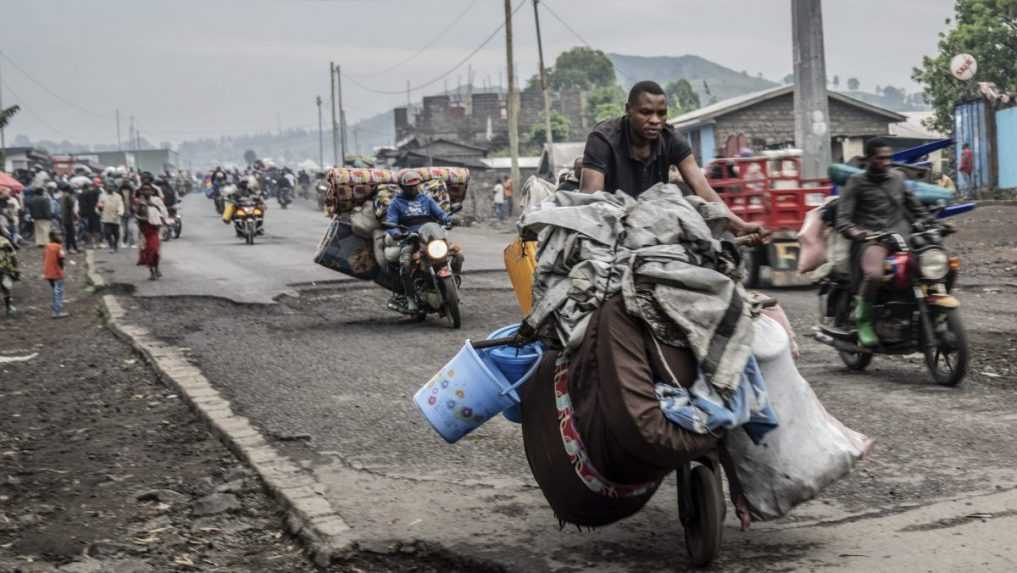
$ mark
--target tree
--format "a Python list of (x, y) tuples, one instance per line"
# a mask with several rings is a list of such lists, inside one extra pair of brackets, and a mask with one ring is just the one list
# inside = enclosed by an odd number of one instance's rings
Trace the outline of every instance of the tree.
[[(564, 141), (568, 140), (571, 127), (571, 123), (567, 117), (557, 112), (552, 112), (551, 117), (551, 128), (554, 141)], [(531, 144), (541, 146), (547, 142), (545, 124), (543, 119), (530, 126), (529, 135)], [(543, 113), (540, 117), (543, 118)]]
[(794, 82), (794, 74), (787, 74), (783, 79), (783, 83), (786, 84), (793, 84)]
[(856, 78), (852, 77), (847, 80), (847, 86), (850, 91), (858, 91), (860, 88), (860, 81)]
[(589, 100), (589, 109), (591, 110), (594, 123), (598, 123), (602, 121), (623, 115), (626, 98), (626, 94), (622, 88), (616, 84), (608, 86), (604, 86), (596, 88), (590, 93)]
[(883, 91), (882, 87), (880, 85), (876, 85), (875, 88), (874, 93), (877, 95), (881, 95)]
[[(1012, 91), (1017, 85), (1017, 0), (955, 0), (954, 27), (939, 34), (938, 51), (935, 56), (924, 56), (920, 67), (913, 68), (912, 79), (923, 86), (925, 100), (932, 105), (935, 115), (930, 127), (945, 133), (953, 132), (953, 112), (955, 104), (962, 99), (976, 96), (978, 92), (976, 81), (965, 82), (955, 79), (949, 72), (950, 61), (956, 54), (969, 53), (978, 61), (977, 81), (993, 82), (1003, 91)], [(945, 25), (952, 25), (949, 18)]]
[(20, 111), (20, 105), (14, 105), (8, 108), (0, 109), (0, 128), (5, 128), (13, 117), (15, 115)]
[(896, 88), (892, 86), (886, 86), (883, 90), (882, 95), (887, 105), (894, 107), (899, 107), (905, 105), (907, 98), (907, 94), (905, 90), (901, 88)]
[(577, 47), (560, 54), (556, 59), (555, 64), (550, 73), (549, 81), (552, 89), (557, 91), (566, 88), (577, 88), (586, 90), (598, 87), (614, 85), (616, 81), (614, 66), (608, 57), (602, 51), (584, 47)]
[(253, 165), (258, 159), (257, 155), (255, 151), (251, 149), (244, 150), (243, 157), (244, 161), (249, 165)]
[(701, 106), (699, 97), (694, 90), (690, 83), (685, 79), (668, 82), (664, 90), (667, 96), (669, 108), (669, 112), (675, 115), (689, 112), (697, 109)]

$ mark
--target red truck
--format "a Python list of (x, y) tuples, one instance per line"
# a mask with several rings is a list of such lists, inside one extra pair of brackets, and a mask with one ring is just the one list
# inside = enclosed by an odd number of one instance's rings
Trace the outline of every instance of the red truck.
[[(770, 286), (783, 287), (811, 284), (809, 280), (797, 273), (799, 245), (796, 235), (803, 223), (807, 212), (821, 205), (831, 193), (833, 186), (829, 179), (806, 179), (801, 177), (800, 151), (796, 150), (767, 151), (753, 157), (719, 158), (711, 161), (706, 168), (707, 179), (733, 212), (748, 222), (760, 222), (773, 231), (773, 240), (770, 245), (745, 250), (745, 286), (758, 288), (766, 275)], [(762, 271), (763, 267), (769, 268), (768, 274)]]

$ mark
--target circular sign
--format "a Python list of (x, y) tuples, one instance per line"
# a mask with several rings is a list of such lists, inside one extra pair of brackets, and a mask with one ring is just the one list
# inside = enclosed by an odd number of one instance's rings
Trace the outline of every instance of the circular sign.
[(964, 53), (965, 54), (959, 54), (953, 57), (950, 63), (950, 70), (952, 75), (956, 78), (963, 81), (967, 81), (973, 78), (977, 70), (977, 63), (975, 59), (972, 55)]

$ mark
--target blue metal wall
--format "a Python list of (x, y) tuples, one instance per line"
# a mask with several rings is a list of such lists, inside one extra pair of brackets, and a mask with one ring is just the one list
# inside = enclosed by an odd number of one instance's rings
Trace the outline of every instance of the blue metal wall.
[(716, 158), (716, 152), (715, 131), (713, 125), (707, 125), (700, 128), (700, 140), (702, 160), (702, 165), (706, 165), (711, 161)]
[(955, 168), (960, 166), (960, 155), (965, 143), (970, 145), (974, 155), (973, 187), (978, 190), (992, 186), (989, 157), (992, 150), (993, 143), (989, 137), (987, 113), (990, 113), (985, 102), (980, 100), (958, 104), (955, 108)]
[(998, 173), (998, 187), (1008, 189), (1017, 187), (1017, 108), (1010, 108), (996, 112), (996, 142)]

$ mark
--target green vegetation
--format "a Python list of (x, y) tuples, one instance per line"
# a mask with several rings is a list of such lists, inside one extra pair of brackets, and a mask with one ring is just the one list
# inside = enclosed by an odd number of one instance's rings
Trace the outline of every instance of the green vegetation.
[[(913, 70), (912, 79), (924, 87), (925, 100), (932, 105), (935, 115), (932, 127), (946, 133), (953, 132), (953, 108), (958, 101), (977, 95), (977, 82), (994, 82), (1001, 90), (1008, 91), (1015, 89), (1017, 74), (1017, 0), (955, 0), (955, 19), (946, 21), (947, 26), (955, 24), (953, 28), (939, 34), (938, 51), (936, 55), (924, 57), (921, 65)], [(977, 76), (971, 81), (966, 82), (955, 79), (950, 73), (949, 66), (952, 58), (959, 53), (969, 53), (978, 61)]]
[[(554, 141), (562, 142), (568, 139), (571, 127), (571, 123), (567, 117), (557, 112), (552, 112), (551, 117), (551, 128)], [(529, 140), (532, 145), (542, 146), (547, 141), (545, 124), (542, 113), (541, 120), (535, 123), (530, 127), (529, 134)]]

